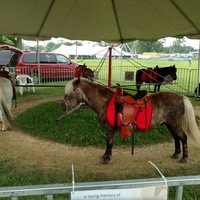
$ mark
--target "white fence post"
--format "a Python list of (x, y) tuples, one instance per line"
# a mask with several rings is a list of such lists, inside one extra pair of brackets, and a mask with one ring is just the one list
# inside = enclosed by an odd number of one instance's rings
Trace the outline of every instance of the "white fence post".
[(47, 200), (53, 200), (53, 198), (54, 200), (53, 195), (47, 195)]
[(183, 186), (177, 186), (176, 189), (176, 195), (175, 200), (182, 200), (183, 192)]

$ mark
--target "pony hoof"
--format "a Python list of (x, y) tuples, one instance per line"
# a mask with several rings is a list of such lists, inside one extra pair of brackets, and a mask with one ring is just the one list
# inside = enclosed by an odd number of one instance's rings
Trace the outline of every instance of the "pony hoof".
[(109, 163), (110, 159), (106, 157), (102, 156), (101, 160), (101, 164), (103, 164), (104, 165)]
[(109, 160), (101, 160), (101, 164), (103, 165), (107, 165), (109, 162)]
[(173, 154), (171, 157), (171, 158), (176, 159), (178, 159), (178, 155), (177, 154)]

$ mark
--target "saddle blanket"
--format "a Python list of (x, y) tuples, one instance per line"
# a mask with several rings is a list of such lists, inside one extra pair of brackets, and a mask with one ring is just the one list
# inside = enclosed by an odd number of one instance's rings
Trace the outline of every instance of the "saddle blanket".
[(142, 71), (142, 73), (141, 77), (142, 81), (149, 83), (151, 83), (155, 82), (156, 79), (157, 81), (158, 75), (158, 69), (160, 68), (156, 67), (153, 69), (146, 69)]
[[(149, 106), (142, 108), (134, 107), (134, 114), (135, 124), (137, 129), (143, 131), (147, 129), (150, 126), (152, 118), (152, 111), (153, 107), (151, 103)], [(107, 116), (107, 120), (111, 126), (115, 126), (115, 98), (117, 94), (118, 93), (114, 93), (114, 94), (111, 99), (109, 104), (108, 105), (106, 114)], [(123, 125), (121, 121), (120, 116), (121, 113), (118, 113), (117, 118), (118, 123), (117, 126), (120, 127)], [(137, 115), (137, 120), (136, 118)], [(140, 108), (140, 112), (139, 110)]]

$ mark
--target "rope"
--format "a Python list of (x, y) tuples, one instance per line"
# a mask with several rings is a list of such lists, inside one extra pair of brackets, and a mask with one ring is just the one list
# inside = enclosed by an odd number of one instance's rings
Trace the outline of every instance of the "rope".
[(145, 135), (145, 145), (147, 142), (148, 135), (147, 128), (147, 112), (146, 99), (144, 99), (145, 103), (145, 120), (146, 124)]

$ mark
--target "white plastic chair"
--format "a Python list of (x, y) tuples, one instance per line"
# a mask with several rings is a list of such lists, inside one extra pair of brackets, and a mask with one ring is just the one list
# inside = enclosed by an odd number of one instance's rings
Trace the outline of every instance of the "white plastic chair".
[[(24, 85), (25, 87), (26, 85), (29, 92), (31, 87), (34, 94), (35, 93), (35, 89), (34, 85), (33, 78), (29, 77), (31, 76), (25, 75), (17, 75), (16, 78), (18, 80), (19, 84), (19, 93), (22, 94), (23, 94)], [(27, 86), (32, 86), (30, 87)], [(23, 87), (20, 87), (21, 86)]]

